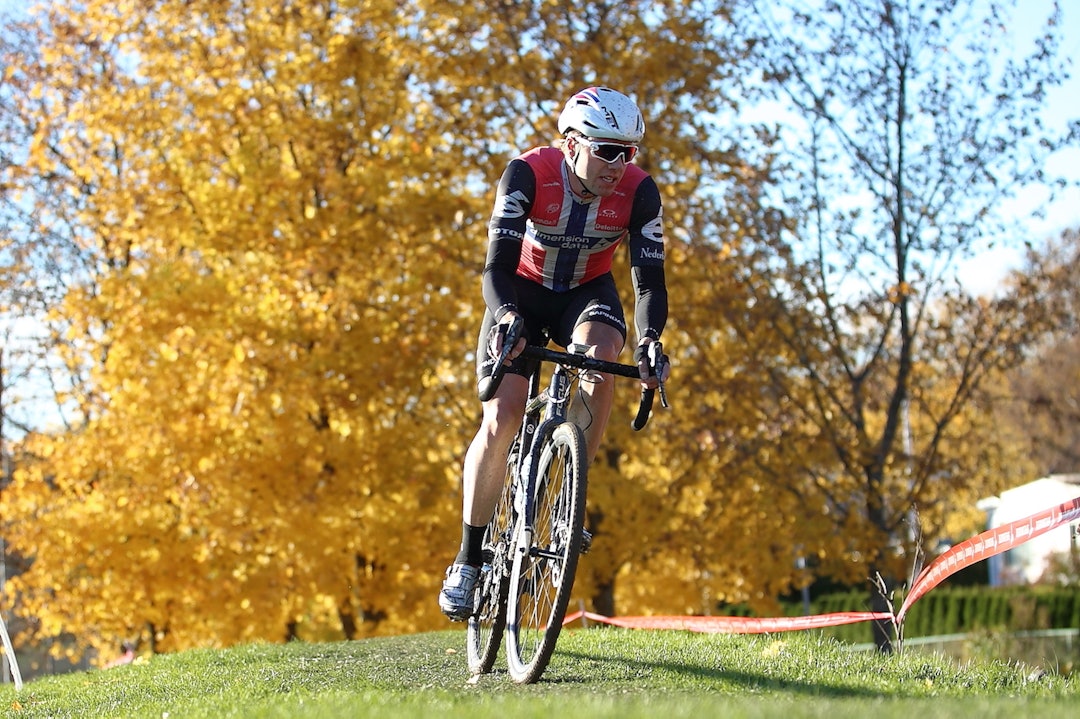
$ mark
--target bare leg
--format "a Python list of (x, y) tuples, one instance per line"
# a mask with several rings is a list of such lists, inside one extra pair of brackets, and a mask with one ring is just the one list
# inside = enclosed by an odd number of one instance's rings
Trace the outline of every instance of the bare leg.
[[(603, 374), (604, 381), (597, 383), (581, 383), (582, 401), (575, 401), (572, 406), (570, 419), (582, 429), (585, 436), (587, 457), (590, 464), (598, 452), (610, 413), (614, 397), (614, 379), (611, 375)], [(595, 322), (584, 322), (576, 328), (572, 338), (574, 342), (593, 346), (590, 355), (608, 361), (616, 362), (625, 342), (620, 332), (607, 324)]]
[(465, 455), (463, 471), (463, 521), (477, 528), (485, 525), (491, 520), (505, 481), (507, 455), (521, 421), (528, 390), (528, 380), (520, 375), (506, 374), (501, 383), (495, 397), (483, 404), (483, 420)]

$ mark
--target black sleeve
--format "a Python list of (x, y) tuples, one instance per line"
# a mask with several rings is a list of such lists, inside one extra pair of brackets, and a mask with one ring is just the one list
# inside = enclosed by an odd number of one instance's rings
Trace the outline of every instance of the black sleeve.
[(639, 339), (649, 336), (658, 340), (664, 328), (668, 313), (668, 297), (665, 280), (664, 263), (665, 255), (662, 204), (658, 188), (650, 176), (638, 186), (633, 207), (628, 240), (631, 265), (631, 273), (635, 295), (635, 325)]
[(668, 299), (663, 266), (643, 266), (641, 267), (632, 267), (631, 272), (636, 301), (635, 308), (635, 325), (639, 340), (647, 336), (658, 340), (665, 326), (668, 312)]
[(520, 258), (523, 238), (526, 230), (526, 222), (536, 195), (534, 171), (524, 160), (515, 159), (508, 165), (499, 182), (493, 212), (489, 222), (488, 233), (489, 240), (486, 263), (483, 272), (482, 291), (485, 302), (497, 321), (509, 310), (517, 310), (517, 294), (513, 282)]

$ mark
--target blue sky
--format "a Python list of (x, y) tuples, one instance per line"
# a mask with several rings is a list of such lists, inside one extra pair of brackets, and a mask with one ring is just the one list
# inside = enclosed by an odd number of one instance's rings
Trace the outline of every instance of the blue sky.
[[(1048, 205), (1048, 192), (1032, 187), (1001, 208), (1023, 222), (1029, 230), (1029, 239), (1037, 245), (1045, 239), (1058, 236), (1067, 229), (1080, 229), (1080, 188), (1070, 188)], [(1062, 0), (1063, 11), (1061, 57), (1071, 60), (1070, 80), (1050, 94), (1043, 116), (1044, 123), (1051, 128), (1064, 129), (1070, 119), (1080, 122), (1080, 4), (1079, 0)], [(974, 292), (991, 292), (1007, 270), (1018, 267), (1021, 259), (1021, 249), (1003, 249), (996, 250), (991, 257), (981, 257), (966, 264), (960, 271), (965, 284)], [(1054, 0), (1019, 0), (1014, 29), (1017, 41), (1015, 47), (1020, 51), (1032, 47), (1032, 40), (1050, 12)], [(1080, 184), (1080, 146), (1075, 146), (1052, 155), (1045, 169), (1050, 176), (1059, 175)], [(1035, 211), (1045, 204), (1045, 218), (1034, 217)]]
[[(1080, 122), (1080, 69), (1077, 65), (1080, 61), (1080, 3), (1076, 0), (1063, 0), (1063, 31), (1062, 56), (1071, 59), (1073, 64), (1070, 70), (1072, 77), (1068, 82), (1052, 94), (1044, 115), (1044, 121), (1052, 127), (1064, 128), (1069, 118)], [(1045, 222), (1039, 223), (1045, 232), (1056, 233), (1069, 228), (1080, 228), (1080, 191), (1074, 190), (1063, 200), (1059, 200), (1051, 209)], [(1080, 147), (1074, 147), (1057, 154), (1047, 168), (1051, 172), (1058, 172), (1080, 182)], [(1026, 32), (1030, 36), (1036, 26), (1035, 22), (1044, 18), (1052, 4), (1049, 0), (1023, 0), (1024, 10), (1018, 19), (1029, 27), (1018, 27), (1018, 33)]]

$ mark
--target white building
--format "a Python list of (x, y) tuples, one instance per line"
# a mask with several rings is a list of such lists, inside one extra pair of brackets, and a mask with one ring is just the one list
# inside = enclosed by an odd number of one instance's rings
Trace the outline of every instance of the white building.
[[(1003, 492), (998, 496), (981, 500), (976, 506), (987, 513), (987, 528), (992, 529), (1013, 522), (1074, 499), (1080, 496), (1080, 474), (1048, 476)], [(1067, 553), (1076, 548), (1078, 523), (1061, 526), (1012, 549), (988, 559), (989, 579), (991, 586), (997, 586), (1034, 583), (1042, 577), (1048, 566), (1050, 556), (1059, 553)]]

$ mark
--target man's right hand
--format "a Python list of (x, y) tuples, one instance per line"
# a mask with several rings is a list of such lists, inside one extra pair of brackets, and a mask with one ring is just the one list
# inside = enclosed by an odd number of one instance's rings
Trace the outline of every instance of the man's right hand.
[(523, 319), (516, 312), (510, 311), (503, 316), (499, 323), (493, 326), (489, 335), (488, 352), (492, 358), (498, 359), (502, 352), (504, 343), (513, 325), (517, 323), (517, 341), (507, 356), (503, 364), (507, 365), (524, 351), (526, 345), (526, 341), (523, 330)]

